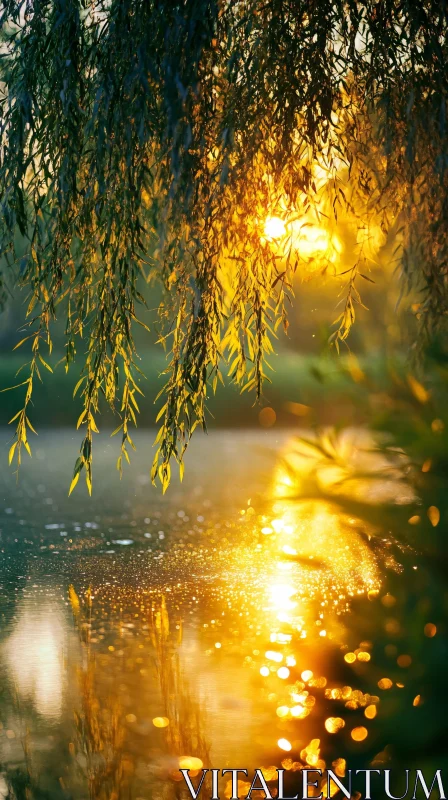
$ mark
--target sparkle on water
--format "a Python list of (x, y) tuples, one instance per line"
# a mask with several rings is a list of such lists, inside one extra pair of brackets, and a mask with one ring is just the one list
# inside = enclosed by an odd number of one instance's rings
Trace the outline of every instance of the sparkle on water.
[[(400, 565), (391, 552), (390, 541), (372, 541), (370, 530), (337, 506), (342, 468), (357, 498), (367, 491), (370, 503), (381, 496), (394, 496), (398, 504), (409, 501), (409, 489), (389, 470), (387, 478), (378, 481), (378, 453), (369, 469), (365, 434), (352, 434), (333, 446), (344, 452), (336, 471), (327, 464), (318, 464), (316, 480), (334, 491), (335, 503), (319, 498), (310, 483), (310, 454), (294, 441), (281, 448), (273, 439), (276, 464), (266, 459), (266, 477), (253, 475), (250, 494), (243, 495), (242, 475), (235, 475), (233, 490), (242, 494), (212, 506), (213, 488), (198, 490), (198, 475), (193, 472), (190, 485), (177, 500), (147, 501), (148, 486), (139, 475), (131, 514), (106, 509), (86, 521), (79, 509), (70, 508), (79, 517), (59, 523), (54, 502), (35, 535), (30, 522), (22, 525), (27, 557), (4, 584), (3, 633), (0, 655), (7, 688), (0, 705), (0, 764), (23, 765), (23, 740), (31, 730), (35, 759), (53, 796), (62, 799), (61, 786), (69, 786), (73, 797), (82, 797), (87, 782), (96, 796), (144, 797), (145, 786), (175, 785), (184, 766), (194, 776), (205, 766), (224, 766), (245, 760), (252, 767), (268, 764), (263, 773), (281, 766), (291, 775), (306, 765), (344, 776), (346, 759), (366, 748), (385, 749), (378, 733), (383, 714), (390, 714), (388, 699), (399, 694), (415, 664), (415, 654), (393, 643), (403, 637), (395, 593), (385, 586), (389, 574), (400, 580)], [(390, 678), (377, 663), (374, 633), (388, 638), (383, 650), (390, 663)], [(428, 614), (421, 624), (421, 640), (429, 646), (440, 637)], [(22, 522), (8, 505), (7, 518), (14, 548)], [(415, 678), (408, 708), (424, 709), (424, 696)], [(362, 470), (361, 487), (356, 482), (351, 457)], [(375, 609), (381, 628), (372, 628), (371, 609)], [(228, 482), (234, 469), (233, 450), (229, 459)], [(55, 741), (61, 742), (65, 757), (58, 757)], [(202, 465), (201, 482), (207, 482)]]

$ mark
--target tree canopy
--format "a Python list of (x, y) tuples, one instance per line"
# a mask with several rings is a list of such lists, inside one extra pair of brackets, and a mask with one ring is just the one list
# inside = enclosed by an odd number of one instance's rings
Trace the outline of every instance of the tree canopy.
[[(35, 381), (40, 378), (56, 317), (66, 319), (66, 370), (77, 356), (85, 366), (76, 390), (84, 436), (71, 488), (84, 470), (89, 491), (92, 484), (92, 444), (102, 394), (120, 416), (121, 453), (118, 468), (132, 443), (130, 429), (136, 424), (141, 383), (133, 336), (148, 296), (145, 285), (159, 282), (165, 289), (158, 311), (160, 342), (170, 353), (158, 419), (160, 426), (152, 474), (167, 488), (173, 458), (183, 467), (183, 453), (196, 426), (205, 426), (207, 393), (216, 390), (226, 362), (231, 380), (260, 396), (276, 329), (287, 326), (287, 306), (293, 297), (292, 277), (303, 259), (300, 244), (311, 214), (336, 231), (341, 215), (350, 215), (359, 232), (359, 256), (347, 269), (344, 301), (331, 338), (336, 347), (348, 337), (363, 280), (369, 280), (367, 247), (373, 224), (385, 234), (394, 224), (397, 241), (395, 256), (403, 296), (413, 302), (422, 342), (442, 325), (447, 311), (448, 219), (447, 74), (447, 4), (438, 0), (186, 0), (168, 3), (152, 0), (3, 0), (1, 12), (0, 242), (4, 283), (19, 283), (29, 289), (25, 338), (32, 356), (20, 380), (26, 398), (14, 421), (18, 431), (9, 458), (19, 458), (22, 446), (28, 450), (29, 409)], [(321, 270), (331, 269), (332, 255), (322, 247)], [(18, 252), (18, 237), (27, 244)]]

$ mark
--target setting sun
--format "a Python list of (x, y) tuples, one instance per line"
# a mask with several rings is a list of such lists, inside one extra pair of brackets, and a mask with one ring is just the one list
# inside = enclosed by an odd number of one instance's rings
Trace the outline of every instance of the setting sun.
[(290, 219), (284, 220), (276, 216), (268, 216), (265, 221), (263, 238), (272, 244), (284, 256), (291, 250), (297, 252), (308, 265), (315, 259), (323, 258), (334, 263), (341, 254), (342, 248), (340, 239), (324, 228), (309, 221), (307, 217), (300, 219)]
[(278, 239), (285, 235), (286, 231), (286, 226), (284, 222), (281, 218), (277, 217), (268, 217), (265, 222), (264, 229), (265, 236), (269, 239)]

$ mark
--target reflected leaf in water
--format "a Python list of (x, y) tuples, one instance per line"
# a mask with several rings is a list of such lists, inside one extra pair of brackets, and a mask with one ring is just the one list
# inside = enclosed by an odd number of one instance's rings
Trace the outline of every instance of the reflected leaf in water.
[[(304, 636), (308, 635), (305, 619), (307, 603), (319, 600), (326, 612), (342, 610), (347, 599), (360, 594), (378, 591), (381, 584), (377, 558), (365, 537), (360, 534), (355, 518), (341, 511), (337, 503), (327, 499), (319, 487), (322, 482), (321, 467), (325, 473), (325, 485), (329, 484), (328, 464), (321, 464), (323, 446), (319, 445), (317, 462), (314, 466), (310, 465), (311, 454), (316, 455), (316, 449), (300, 441), (294, 440), (287, 446), (275, 472), (272, 492), (274, 517), (269, 521), (272, 534), (266, 540), (264, 549), (269, 548), (273, 565), (270, 570), (268, 593), (272, 610), (277, 613), (277, 621), (290, 624)], [(327, 445), (333, 455), (337, 452), (334, 440), (330, 438)], [(327, 634), (321, 616), (319, 635), (324, 638)], [(348, 443), (344, 439), (339, 450), (347, 456)], [(310, 481), (315, 483), (314, 490), (310, 492)], [(303, 496), (304, 485), (307, 489)]]
[[(390, 542), (377, 535), (375, 510), (382, 503), (400, 510), (417, 499), (407, 478), (408, 462), (399, 451), (383, 454), (370, 434), (353, 430), (342, 434), (328, 433), (323, 440), (293, 440), (287, 444), (274, 471), (270, 499), (260, 516), (256, 508), (251, 523), (259, 533), (257, 585), (263, 590), (264, 601), (261, 628), (269, 645), (262, 648), (256, 667), (267, 692), (275, 704), (275, 718), (286, 734), (276, 739), (278, 751), (293, 751), (298, 737), (320, 730), (300, 752), (300, 761), (290, 760), (300, 768), (307, 764), (325, 769), (328, 738), (341, 741), (341, 732), (348, 726), (347, 735), (355, 748), (369, 738), (369, 730), (361, 721), (374, 723), (380, 698), (358, 687), (371, 661), (373, 644), (365, 636), (348, 650), (345, 620), (356, 598), (369, 603), (379, 596), (387, 567), (399, 573), (401, 568), (391, 553)], [(389, 679), (382, 680), (375, 664), (370, 681), (370, 692), (378, 684), (381, 689), (389, 688)], [(344, 686), (335, 676), (342, 672), (342, 663), (353, 671), (353, 686)], [(397, 664), (403, 668), (413, 663), (400, 655)], [(339, 712), (328, 715), (328, 702), (335, 703)], [(245, 559), (242, 549), (234, 555), (243, 566)], [(386, 593), (381, 604), (387, 609), (390, 594)], [(356, 711), (357, 720), (348, 718)]]
[[(32, 729), (33, 761), (46, 789), (52, 775), (51, 800), (71, 796), (74, 800), (179, 796), (182, 790), (179, 766), (188, 764), (194, 775), (203, 766), (224, 766), (228, 763), (267, 764), (263, 771), (284, 767), (286, 795), (304, 766), (334, 767), (336, 776), (345, 776), (346, 762), (366, 765), (386, 751), (387, 742), (401, 742), (414, 721), (442, 706), (430, 700), (429, 680), (422, 670), (426, 657), (436, 659), (444, 636), (443, 622), (424, 575), (402, 559), (407, 573), (384, 569), (392, 563), (388, 543), (372, 536), (379, 488), (364, 498), (360, 489), (356, 502), (365, 515), (362, 519), (349, 508), (339, 462), (350, 460), (350, 448), (343, 436), (341, 446), (332, 445), (339, 472), (314, 467), (311, 457), (297, 460), (297, 440), (291, 440), (272, 469), (270, 486), (263, 495), (247, 491), (245, 514), (238, 513), (243, 503), (216, 511), (209, 524), (182, 532), (182, 541), (172, 541), (150, 571), (146, 538), (123, 555), (106, 551), (65, 562), (62, 586), (73, 615), (72, 657), (62, 664), (62, 716), (42, 716), (31, 693), (23, 709), (24, 723)], [(392, 493), (403, 498), (406, 471), (385, 468), (381, 480), (399, 479)], [(13, 750), (2, 735), (8, 769), (22, 745), (18, 726)], [(369, 471), (364, 453), (362, 467), (344, 470), (352, 483), (362, 473), (365, 488)], [(20, 602), (9, 644), (19, 628), (26, 605)], [(36, 611), (26, 629), (35, 640)], [(65, 632), (68, 620), (61, 597), (61, 624)], [(430, 741), (427, 733), (417, 725), (420, 742)], [(396, 710), (407, 720), (398, 731)], [(171, 514), (176, 519), (180, 503), (178, 498)], [(34, 597), (34, 608), (44, 607), (40, 598)], [(359, 446), (371, 447), (361, 435)], [(414, 591), (407, 607), (404, 597)], [(127, 521), (120, 536), (128, 535)], [(6, 658), (9, 673), (14, 662)]]
[[(330, 470), (327, 456), (322, 467), (320, 450), (317, 469), (310, 468), (310, 448), (303, 453), (296, 439), (286, 446), (274, 472), (270, 500), (272, 513), (252, 514), (252, 524), (259, 534), (258, 555), (255, 571), (250, 552), (245, 553), (243, 546), (235, 551), (234, 560), (244, 569), (250, 559), (252, 567), (252, 583), (262, 591), (262, 606), (254, 616), (266, 642), (265, 647), (261, 646), (257, 669), (266, 691), (275, 703), (275, 717), (285, 734), (276, 739), (277, 752), (292, 752), (307, 733), (320, 729), (322, 738), (312, 737), (308, 745), (300, 750), (300, 759), (292, 759), (290, 769), (312, 766), (325, 770), (327, 761), (321, 756), (321, 749), (328, 750), (327, 739), (339, 734), (347, 724), (345, 714), (328, 716), (328, 702), (337, 703), (341, 711), (374, 708), (363, 719), (374, 719), (378, 699), (356, 688), (328, 684), (332, 672), (342, 669), (334, 661), (345, 662), (341, 648), (347, 649), (343, 613), (349, 611), (352, 599), (377, 597), (381, 588), (382, 578), (378, 542), (374, 549), (357, 519), (340, 508), (340, 503), (327, 496), (326, 487), (341, 483), (342, 465)], [(371, 658), (371, 643), (366, 641), (344, 657), (347, 665), (367, 665)], [(365, 727), (352, 725), (350, 735), (353, 742), (362, 742)], [(349, 442), (343, 440), (338, 457), (340, 462), (350, 451)], [(367, 472), (367, 454), (356, 460), (363, 463), (363, 475)], [(332, 458), (336, 457), (336, 443), (330, 440)], [(373, 476), (378, 468), (378, 456), (374, 453)], [(362, 435), (361, 443), (364, 448), (367, 442)]]
[[(181, 626), (174, 626), (174, 634), (170, 628), (170, 618), (164, 594), (160, 599), (146, 598), (150, 605), (145, 643), (133, 634), (134, 625), (130, 623), (116, 631), (121, 650), (111, 646), (98, 650), (85, 635), (85, 625), (94, 629), (98, 623), (90, 598), (73, 603), (75, 591), (71, 586), (69, 595), (84, 653), (83, 666), (78, 672), (80, 707), (75, 712), (76, 737), (71, 751), (87, 782), (92, 800), (100, 800), (133, 792), (132, 785), (140, 780), (165, 783), (171, 779), (179, 780), (179, 765), (187, 765), (193, 777), (209, 761), (208, 746), (202, 732), (203, 726), (201, 709), (191, 698), (187, 681), (181, 669), (178, 648), (181, 636)], [(139, 669), (139, 681), (142, 685), (138, 697), (137, 714), (127, 713), (127, 704), (134, 667), (145, 661), (152, 667)], [(141, 746), (145, 747), (148, 766), (144, 773), (139, 765)], [(156, 708), (163, 713), (158, 716), (153, 715)], [(147, 707), (148, 699), (154, 707)]]
[(90, 798), (99, 800), (119, 795), (120, 790), (132, 771), (132, 763), (123, 759), (125, 731), (122, 721), (122, 710), (117, 696), (111, 695), (100, 698), (98, 694), (96, 661), (88, 657), (84, 667), (78, 671), (78, 681), (81, 704), (79, 709), (75, 709), (74, 715), (75, 727), (75, 741), (70, 747), (70, 752), (76, 761), (77, 767), (85, 777)]
[[(378, 563), (379, 554), (389, 567), (398, 566), (380, 541), (371, 541), (380, 518), (375, 510), (379, 503), (391, 504), (399, 509), (415, 500), (415, 494), (406, 477), (408, 465), (405, 455), (396, 451), (384, 454), (371, 434), (362, 430), (348, 429), (339, 434), (329, 429), (319, 436), (291, 440), (285, 447), (275, 471), (272, 493), (273, 499), (273, 518), (263, 517), (262, 531), (270, 529), (269, 544), (273, 557), (277, 554), (277, 574), (282, 575), (281, 590), (276, 588), (280, 582), (270, 587), (271, 595), (277, 592), (284, 611), (291, 610), (297, 599), (287, 576), (295, 575), (296, 592), (302, 597), (310, 599), (320, 594), (327, 601), (342, 606), (343, 599), (368, 592), (373, 596), (381, 584)], [(322, 628), (320, 636), (327, 635)]]

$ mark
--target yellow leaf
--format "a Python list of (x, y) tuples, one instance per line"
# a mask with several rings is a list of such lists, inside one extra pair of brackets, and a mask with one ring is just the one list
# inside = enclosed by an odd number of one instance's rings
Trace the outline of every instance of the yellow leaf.
[(78, 472), (73, 478), (71, 482), (68, 495), (70, 496), (72, 492), (76, 486), (79, 479), (79, 477), (80, 473)]
[(310, 406), (305, 405), (301, 403), (293, 402), (285, 402), (284, 405), (285, 409), (290, 413), (296, 416), (301, 417), (308, 415), (311, 410)]
[(26, 418), (26, 422), (28, 426), (35, 435), (38, 435), (36, 431), (32, 425), (27, 416)]
[(430, 398), (430, 392), (426, 390), (424, 386), (413, 376), (410, 374), (407, 375), (407, 380), (412, 393), (417, 400), (422, 404), (424, 404), (428, 402)]
[(77, 424), (77, 429), (79, 428), (83, 421), (86, 415), (87, 411), (85, 408), (79, 417)]
[(354, 354), (350, 354), (347, 364), (349, 372), (353, 380), (357, 383), (359, 383), (365, 380), (365, 375), (359, 364), (358, 360)]
[(78, 596), (73, 586), (74, 585), (70, 585), (69, 590), (69, 598), (72, 609), (75, 614), (78, 614), (80, 609), (80, 604)]
[(164, 407), (163, 405), (162, 407), (157, 415), (156, 420), (157, 423), (161, 417), (163, 417), (164, 414), (168, 405), (168, 403), (165, 403)]
[(19, 348), (20, 348), (21, 345), (30, 338), (31, 338), (31, 336), (27, 336), (20, 341), (14, 346), (13, 351)]
[(73, 397), (75, 397), (79, 388), (85, 379), (83, 376), (77, 383), (74, 389), (73, 393)]
[(428, 509), (427, 514), (430, 521), (433, 527), (437, 526), (440, 520), (440, 513), (439, 509), (435, 506), (430, 506)]
[(9, 451), (9, 465), (11, 465), (14, 455), (14, 453), (18, 443), (16, 440), (12, 445)]
[(52, 373), (53, 373), (53, 369), (50, 366), (43, 358), (39, 352), (38, 355), (40, 361), (46, 369)]
[(5, 388), (0, 390), (0, 393), (4, 393), (4, 392), (12, 390), (16, 388), (18, 388), (24, 385), (29, 384), (30, 380), (30, 378), (27, 379), (21, 383), (14, 386), (8, 387)]

